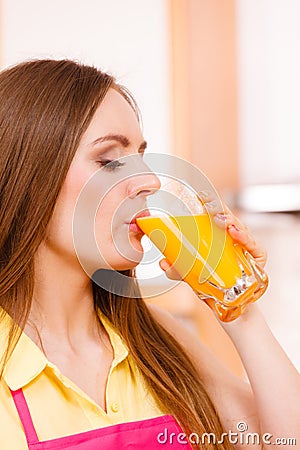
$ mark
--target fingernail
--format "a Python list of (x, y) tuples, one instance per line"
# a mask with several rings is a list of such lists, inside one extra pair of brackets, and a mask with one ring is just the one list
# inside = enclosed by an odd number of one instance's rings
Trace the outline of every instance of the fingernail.
[(216, 201), (212, 201), (210, 202), (205, 204), (206, 207), (210, 209), (212, 209), (216, 208), (217, 204)]
[(203, 190), (205, 191), (201, 191), (198, 193), (199, 197), (203, 199), (204, 200), (208, 198), (210, 194), (208, 193), (210, 192)]
[(230, 225), (229, 225), (228, 229), (232, 229), (237, 232), (241, 232), (241, 231), (236, 225), (232, 224)]
[(222, 213), (218, 213), (215, 215), (215, 219), (219, 220), (223, 222), (225, 222), (227, 220), (228, 216), (226, 214)]
[(169, 265), (166, 259), (162, 259), (159, 263), (160, 266), (162, 270), (167, 270), (169, 266)]

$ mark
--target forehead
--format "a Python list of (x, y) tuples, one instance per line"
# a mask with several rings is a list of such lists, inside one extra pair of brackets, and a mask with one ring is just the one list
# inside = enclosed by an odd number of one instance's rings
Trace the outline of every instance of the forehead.
[(143, 139), (139, 123), (135, 112), (131, 106), (123, 96), (119, 92), (114, 89), (110, 88), (99, 107), (98, 107), (90, 124), (83, 137), (84, 140), (96, 139), (102, 135), (112, 133), (125, 135), (131, 142), (136, 140), (141, 141)]

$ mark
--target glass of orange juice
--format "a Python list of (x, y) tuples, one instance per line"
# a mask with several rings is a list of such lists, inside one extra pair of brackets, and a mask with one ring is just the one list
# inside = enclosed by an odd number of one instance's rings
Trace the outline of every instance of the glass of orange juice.
[(240, 316), (248, 304), (257, 300), (266, 290), (268, 283), (267, 275), (246, 250), (234, 242), (228, 232), (217, 225), (195, 192), (185, 185), (172, 180), (165, 188), (169, 196), (167, 202), (169, 206), (162, 212), (158, 207), (154, 211), (150, 211), (150, 215), (135, 219), (137, 224), (178, 272), (181, 278), (189, 284), (197, 294), (200, 299), (204, 300), (217, 315), (221, 321), (228, 322), (233, 320)]

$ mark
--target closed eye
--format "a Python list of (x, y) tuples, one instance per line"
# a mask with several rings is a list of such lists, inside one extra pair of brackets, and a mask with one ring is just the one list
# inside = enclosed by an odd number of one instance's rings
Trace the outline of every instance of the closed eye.
[(104, 169), (108, 171), (112, 171), (116, 170), (121, 167), (125, 165), (125, 163), (121, 163), (121, 162), (117, 160), (113, 160), (104, 159), (100, 160), (98, 162)]

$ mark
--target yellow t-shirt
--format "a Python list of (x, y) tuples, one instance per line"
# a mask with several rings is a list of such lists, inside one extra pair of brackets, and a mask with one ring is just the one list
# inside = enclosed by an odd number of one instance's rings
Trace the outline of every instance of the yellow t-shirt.
[[(24, 450), (28, 448), (21, 423), (9, 389), (15, 390), (22, 388), (28, 405), (39, 440), (47, 440), (125, 422), (146, 419), (163, 415), (150, 394), (148, 393), (143, 380), (127, 348), (106, 318), (100, 314), (101, 320), (109, 336), (114, 352), (114, 356), (106, 386), (106, 397), (107, 413), (72, 381), (61, 373), (57, 366), (50, 362), (41, 351), (26, 334), (22, 333), (21, 337), (9, 360), (0, 383), (0, 449), (11, 450)], [(0, 323), (0, 360), (4, 351), (10, 318), (7, 314), (7, 318)]]

